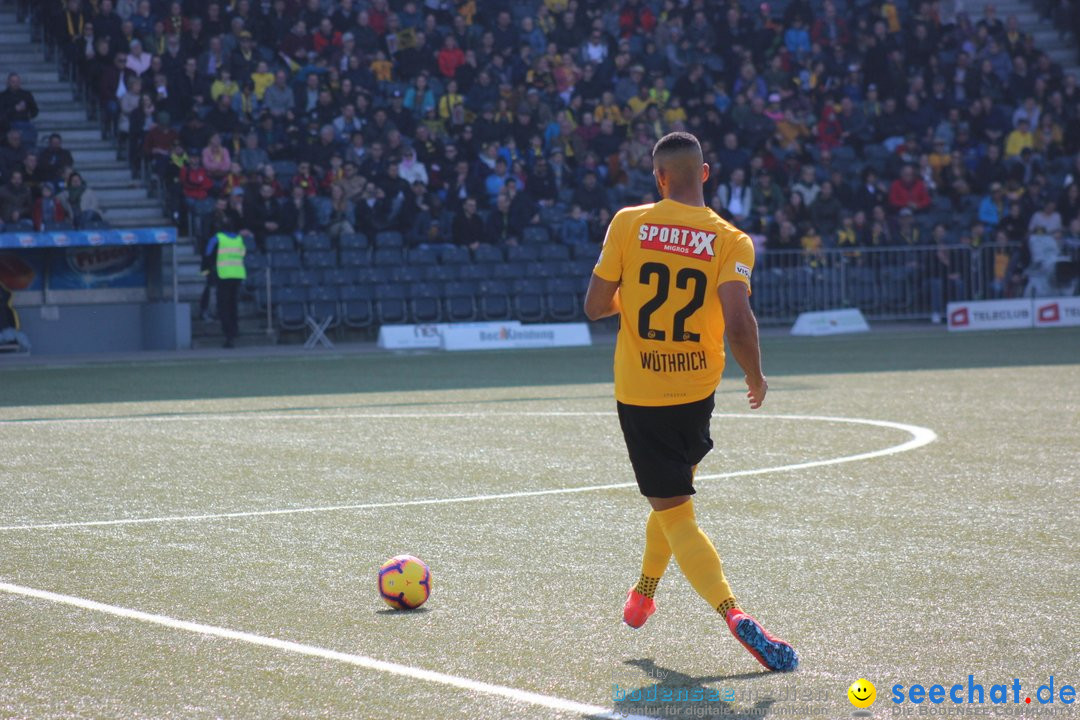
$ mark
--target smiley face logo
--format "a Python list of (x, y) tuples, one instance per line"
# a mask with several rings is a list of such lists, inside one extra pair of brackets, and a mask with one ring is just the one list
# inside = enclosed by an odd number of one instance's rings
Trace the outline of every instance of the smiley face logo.
[(872, 683), (865, 679), (860, 678), (851, 684), (848, 689), (848, 698), (854, 707), (862, 709), (866, 708), (873, 704), (876, 699), (876, 688)]

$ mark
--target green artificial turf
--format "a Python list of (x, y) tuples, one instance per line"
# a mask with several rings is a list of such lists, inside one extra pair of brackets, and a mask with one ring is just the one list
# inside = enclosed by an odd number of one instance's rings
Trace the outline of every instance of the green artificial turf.
[[(861, 676), (877, 685), (876, 717), (893, 716), (892, 685), (967, 683), (969, 674), (986, 687), (1019, 679), (1026, 695), (1045, 683), (1080, 685), (1080, 487), (1080, 331), (1062, 330), (993, 334), (891, 333), (823, 339), (774, 338), (764, 342), (771, 389), (764, 408), (749, 418), (735, 372), (720, 386), (713, 426), (716, 449), (701, 465), (702, 477), (842, 457), (896, 446), (912, 436), (893, 427), (777, 417), (810, 416), (893, 421), (932, 429), (939, 439), (911, 452), (805, 469), (701, 480), (696, 505), (700, 523), (716, 544), (741, 605), (798, 648), (803, 665), (794, 675), (766, 675), (671, 564), (658, 592), (659, 612), (636, 633), (620, 623), (622, 601), (638, 574), (646, 506), (633, 487), (407, 506), (398, 503), (632, 483), (611, 399), (611, 347), (537, 352), (347, 356), (0, 369), (0, 441), (5, 467), (0, 487), (0, 581), (623, 711), (665, 717), (850, 717), (846, 687)], [(0, 717), (57, 718), (567, 718), (581, 715), (373, 670), (0, 591)], [(389, 612), (375, 590), (375, 571), (387, 557), (408, 551), (430, 563), (434, 593), (425, 608), (413, 613)], [(729, 700), (655, 703), (612, 700), (613, 688), (647, 690), (653, 684), (727, 696)], [(120, 519), (156, 519), (120, 525), (33, 527)], [(1012, 717), (1035, 717), (1036, 704), (1006, 706)], [(198, 518), (275, 510), (304, 512)]]

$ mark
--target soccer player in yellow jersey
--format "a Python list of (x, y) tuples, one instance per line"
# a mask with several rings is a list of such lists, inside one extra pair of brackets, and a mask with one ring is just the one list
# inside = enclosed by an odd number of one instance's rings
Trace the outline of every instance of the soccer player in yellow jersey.
[(615, 391), (619, 419), (639, 488), (652, 507), (646, 526), (646, 541), (639, 583), (628, 592), (623, 621), (633, 628), (641, 627), (656, 608), (652, 595), (672, 556), (696, 591), (725, 618), (730, 631), (765, 668), (778, 671), (793, 671), (799, 662), (794, 648), (771, 634), (738, 607), (713, 544), (696, 523), (692, 502), (694, 470), (711, 448), (710, 418), (725, 359), (724, 334), (731, 352), (745, 373), (750, 408), (760, 408), (768, 388), (761, 366), (757, 324), (748, 300), (755, 253), (750, 238), (705, 206), (702, 187), (709, 174), (698, 140), (691, 134), (676, 131), (658, 140), (653, 150), (654, 175), (662, 201), (621, 210), (612, 220), (586, 296), (585, 312), (592, 321), (619, 313), (621, 320), (615, 351)]

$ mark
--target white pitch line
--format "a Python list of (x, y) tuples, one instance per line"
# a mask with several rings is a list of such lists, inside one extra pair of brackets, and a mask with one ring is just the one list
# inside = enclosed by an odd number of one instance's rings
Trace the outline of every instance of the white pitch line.
[(204, 624), (107, 604), (91, 600), (13, 584), (0, 581), (0, 591), (11, 594), (69, 606), (178, 630), (270, 648), (276, 650), (348, 664), (366, 669), (507, 699), (512, 701), (561, 711), (611, 720), (626, 718), (644, 720), (643, 716), (624, 715), (611, 709), (533, 692), (380, 660), (362, 655), (346, 653), (310, 645)]
[[(211, 520), (376, 509), (382, 508), (463, 503), (580, 493), (636, 487), (634, 481), (599, 485), (443, 498), (372, 503), (172, 516), (0, 526), (0, 531), (97, 527)], [(898, 445), (848, 456), (754, 469), (699, 475), (696, 480), (710, 480), (802, 470), (882, 457), (913, 450), (933, 442), (937, 437), (933, 430), (919, 426), (880, 420), (807, 415), (770, 415), (746, 413), (717, 414), (716, 419), (734, 418), (772, 419), (869, 425), (908, 432), (913, 438)], [(611, 412), (524, 412), (520, 413), (449, 413), (322, 415), (274, 415), (273, 419), (373, 419), (396, 418), (522, 416), (611, 416)], [(138, 418), (139, 421), (156, 420), (204, 420), (215, 416), (165, 416), (158, 418)], [(121, 419), (103, 418), (61, 422), (95, 422)], [(130, 422), (136, 418), (122, 418)], [(58, 422), (53, 420), (30, 422)], [(258, 419), (269, 419), (264, 415)]]

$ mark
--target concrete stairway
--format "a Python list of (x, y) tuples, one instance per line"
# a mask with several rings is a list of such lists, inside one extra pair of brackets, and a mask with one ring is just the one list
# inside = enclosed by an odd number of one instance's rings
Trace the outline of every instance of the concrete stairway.
[(16, 23), (13, 9), (6, 5), (0, 13), (0, 67), (5, 75), (13, 70), (21, 75), (24, 87), (33, 93), (41, 112), (33, 122), (38, 130), (39, 145), (47, 144), (48, 135), (54, 132), (61, 134), (64, 146), (72, 152), (75, 168), (98, 195), (107, 221), (115, 227), (141, 227), (166, 225), (170, 222), (163, 217), (158, 201), (148, 198), (144, 184), (133, 179), (126, 162), (117, 160), (114, 143), (102, 140), (99, 124), (86, 118), (85, 106), (75, 101), (70, 83), (59, 80), (56, 62), (46, 61), (42, 45), (31, 42), (29, 25)]
[[(1035, 47), (1047, 53), (1051, 60), (1061, 65), (1064, 71), (1080, 80), (1080, 59), (1077, 52), (1077, 39), (1063, 29), (1055, 27), (1052, 21), (1041, 17), (1036, 8), (1034, 0), (994, 0), (998, 17), (1004, 22), (1009, 15), (1016, 15), (1021, 31), (1032, 34)], [(979, 8), (971, 14), (976, 19), (981, 16), (981, 3), (977, 2), (970, 4)]]
[[(41, 113), (34, 121), (38, 131), (38, 144), (43, 147), (53, 131), (62, 135), (64, 147), (72, 152), (75, 168), (99, 197), (107, 221), (116, 228), (170, 226), (173, 220), (163, 216), (159, 200), (148, 197), (146, 184), (132, 177), (127, 161), (118, 159), (114, 141), (103, 140), (99, 121), (87, 119), (85, 102), (76, 101), (70, 82), (60, 79), (56, 62), (46, 60), (43, 46), (32, 41), (28, 23), (17, 23), (11, 5), (0, 5), (0, 69), (4, 77), (13, 70), (21, 75), (24, 87), (34, 94)], [(179, 297), (181, 301), (198, 301), (204, 280), (199, 273), (199, 259), (190, 237), (181, 237), (177, 247)], [(172, 283), (172, 262), (166, 250), (163, 270), (166, 287)]]

